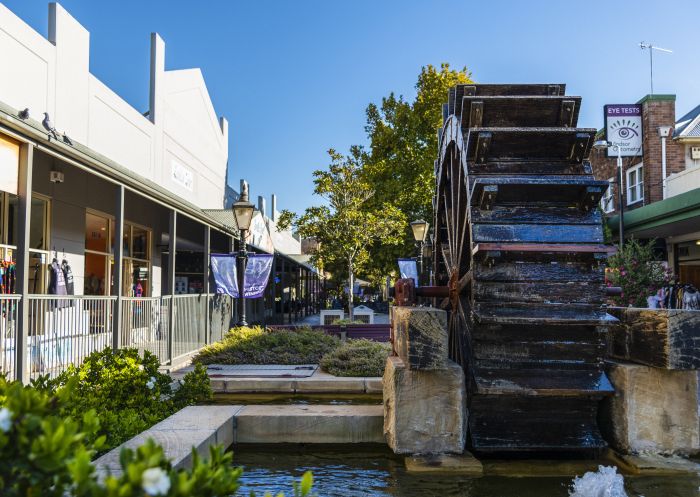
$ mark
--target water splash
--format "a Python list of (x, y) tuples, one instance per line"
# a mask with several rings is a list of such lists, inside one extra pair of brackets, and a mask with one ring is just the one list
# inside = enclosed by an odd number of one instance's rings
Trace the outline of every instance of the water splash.
[(587, 472), (581, 477), (576, 477), (573, 482), (572, 487), (569, 493), (569, 497), (628, 497), (624, 487), (624, 481), (623, 476), (617, 473), (617, 468), (613, 466), (604, 466), (600, 465), (597, 472)]

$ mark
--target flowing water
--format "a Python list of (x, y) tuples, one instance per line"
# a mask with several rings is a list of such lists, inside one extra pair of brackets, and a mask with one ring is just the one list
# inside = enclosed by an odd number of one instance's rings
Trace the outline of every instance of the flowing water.
[[(407, 473), (402, 459), (385, 450), (363, 448), (355, 451), (332, 449), (307, 449), (296, 447), (252, 447), (238, 446), (233, 452), (236, 466), (243, 466), (245, 470), (239, 495), (244, 496), (254, 489), (260, 496), (267, 490), (275, 494), (281, 490), (291, 497), (291, 478), (299, 478), (306, 470), (312, 470), (314, 475), (314, 491), (321, 497), (554, 497), (700, 497), (700, 477), (635, 477), (627, 476), (623, 479), (610, 468), (584, 475), (576, 480), (572, 477), (563, 478), (486, 476), (481, 478), (468, 478), (451, 475), (419, 475)], [(543, 463), (531, 462), (533, 467)]]

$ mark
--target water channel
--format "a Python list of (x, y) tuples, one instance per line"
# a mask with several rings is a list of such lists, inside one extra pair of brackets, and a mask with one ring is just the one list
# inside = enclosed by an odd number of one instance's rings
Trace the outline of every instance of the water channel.
[[(353, 450), (344, 448), (306, 448), (294, 446), (239, 446), (234, 449), (235, 465), (244, 467), (243, 486), (238, 495), (247, 495), (253, 489), (261, 496), (266, 490), (275, 493), (283, 490), (287, 496), (291, 496), (291, 478), (298, 478), (307, 470), (313, 470), (315, 492), (321, 497), (569, 497), (571, 491), (572, 477), (523, 477), (485, 476), (481, 478), (466, 478), (453, 475), (424, 475), (408, 474), (402, 460), (387, 449), (365, 447)], [(700, 496), (700, 477), (638, 476), (625, 476), (625, 489), (628, 497), (687, 497)], [(599, 493), (599, 489), (591, 487), (587, 493), (577, 493), (575, 497), (615, 497), (616, 494)], [(530, 461), (534, 470), (543, 462)]]

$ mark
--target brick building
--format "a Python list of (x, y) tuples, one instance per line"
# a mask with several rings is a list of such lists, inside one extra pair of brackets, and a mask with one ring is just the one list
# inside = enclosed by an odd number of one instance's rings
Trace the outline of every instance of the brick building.
[[(633, 237), (637, 239), (657, 239), (660, 257), (667, 260), (681, 281), (700, 286), (700, 105), (676, 120), (675, 95), (647, 95), (638, 102), (642, 111), (642, 154), (635, 157), (623, 157), (623, 201), (625, 238)], [(616, 237), (618, 229), (618, 190), (616, 157), (608, 157), (606, 151), (593, 149), (590, 158), (595, 179), (610, 180), (611, 186), (601, 202), (601, 207), (607, 216), (608, 224)], [(605, 139), (605, 130), (601, 130), (596, 139)], [(665, 181), (663, 176), (664, 158), (666, 171)]]

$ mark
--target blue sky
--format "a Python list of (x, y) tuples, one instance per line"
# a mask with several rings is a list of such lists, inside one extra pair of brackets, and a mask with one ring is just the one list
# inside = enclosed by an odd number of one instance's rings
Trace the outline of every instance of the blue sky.
[[(300, 211), (314, 202), (310, 172), (327, 164), (325, 151), (331, 147), (344, 151), (354, 143), (365, 144), (364, 113), (366, 105), (393, 91), (411, 98), (421, 65), (449, 62), (453, 66), (467, 66), (477, 82), (567, 82), (567, 93), (583, 96), (580, 126), (602, 127), (602, 106), (607, 103), (633, 103), (649, 92), (649, 56), (636, 45), (643, 39), (674, 50), (674, 54), (655, 54), (655, 93), (677, 94), (677, 118), (700, 103), (700, 52), (696, 43), (700, 10), (699, 0), (680, 0), (672, 2), (632, 1), (552, 1), (354, 0), (240, 1), (124, 0), (116, 1), (64, 0), (61, 4), (91, 32), (91, 71), (138, 110), (148, 108), (149, 32), (158, 31), (166, 42), (166, 69), (201, 67), (217, 112), (230, 121), (230, 182), (236, 187), (241, 176), (250, 181), (252, 196), (278, 194), (278, 207)], [(46, 0), (5, 0), (5, 5), (46, 36), (48, 9)]]

